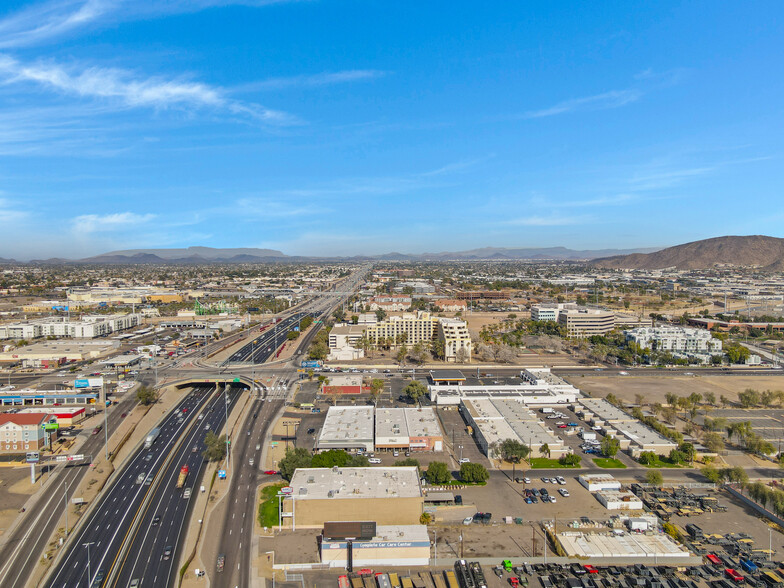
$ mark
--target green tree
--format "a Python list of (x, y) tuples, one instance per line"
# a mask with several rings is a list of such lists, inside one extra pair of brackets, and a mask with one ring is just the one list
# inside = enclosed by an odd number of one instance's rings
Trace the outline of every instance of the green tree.
[(706, 465), (701, 469), (701, 473), (711, 482), (715, 484), (720, 482), (721, 478), (721, 474), (717, 468), (711, 465)]
[(660, 470), (648, 470), (646, 473), (646, 482), (653, 485), (657, 486), (661, 486), (663, 482), (663, 476)]
[(402, 390), (403, 394), (411, 398), (413, 402), (418, 402), (421, 397), (426, 395), (428, 392), (427, 386), (420, 381), (416, 380), (413, 380), (406, 385)]
[(325, 342), (321, 341), (314, 341), (309, 350), (308, 355), (310, 359), (318, 360), (322, 361), (326, 359), (329, 352), (328, 346)]
[(603, 455), (610, 458), (614, 457), (618, 452), (620, 448), (620, 441), (614, 437), (606, 436), (602, 440), (600, 446)]
[(682, 464), (686, 462), (686, 457), (684, 453), (677, 449), (670, 450), (669, 458), (670, 462), (674, 464)]
[(730, 363), (735, 364), (743, 363), (750, 357), (750, 351), (745, 347), (737, 343), (729, 343), (724, 345), (723, 349)]
[(705, 402), (710, 405), (715, 405), (716, 403), (716, 398), (715, 393), (711, 392), (706, 392), (704, 395)]
[(350, 458), (350, 454), (343, 450), (337, 449), (332, 449), (334, 450), (325, 451), (312, 456), (310, 467), (317, 468), (331, 468), (335, 466), (346, 467)]
[(540, 454), (545, 455), (549, 458), (550, 458), (551, 453), (551, 449), (550, 449), (548, 444), (546, 443), (540, 446), (539, 450)]
[(571, 466), (569, 467), (579, 466), (581, 461), (581, 456), (577, 455), (573, 453), (568, 453), (563, 455), (559, 459), (559, 463), (562, 465)]
[(146, 406), (157, 402), (157, 393), (154, 389), (144, 385), (142, 385), (137, 391), (136, 396), (139, 403)]
[(498, 449), (503, 460), (513, 463), (519, 463), (526, 458), (527, 458), (530, 452), (530, 448), (526, 445), (515, 439), (506, 439), (501, 442)]
[(417, 459), (408, 457), (404, 459), (395, 461), (393, 465), (396, 467), (407, 467), (414, 466), (418, 468), (420, 467), (420, 463)]
[(210, 430), (205, 436), (205, 449), (202, 453), (203, 458), (208, 461), (221, 461), (226, 455), (226, 435), (219, 436)]
[(381, 379), (375, 378), (371, 380), (370, 389), (370, 393), (372, 401), (375, 406), (379, 398), (382, 393), (385, 386), (385, 381)]
[(460, 479), (465, 482), (474, 483), (485, 482), (489, 477), (489, 473), (483, 465), (476, 463), (463, 463), (460, 468), (459, 475)]
[(432, 342), (431, 347), (431, 353), (435, 359), (439, 360), (443, 360), (445, 355), (445, 345), (443, 340), (437, 338)]
[(724, 441), (722, 437), (719, 433), (713, 432), (707, 432), (703, 437), (702, 441), (704, 446), (712, 453), (718, 453), (724, 450)]
[(408, 349), (406, 345), (402, 344), (399, 348), (396, 353), (395, 358), (398, 364), (403, 364), (408, 353)]
[(750, 408), (761, 404), (761, 397), (759, 392), (753, 389), (749, 388), (738, 394), (738, 398), (740, 403), (743, 408)]
[(446, 463), (437, 461), (436, 461), (430, 463), (424, 474), (425, 479), (431, 484), (438, 485), (447, 483), (451, 480), (451, 476)]
[(643, 465), (647, 466), (656, 464), (658, 460), (658, 457), (656, 453), (651, 451), (644, 451), (640, 453), (638, 458), (638, 462)]
[(695, 459), (696, 451), (692, 443), (685, 442), (679, 445), (678, 450), (685, 456), (685, 461), (691, 462)]
[(290, 480), (295, 470), (299, 468), (306, 468), (311, 467), (312, 457), (310, 453), (304, 448), (287, 448), (284, 457), (278, 462), (278, 467), (282, 477), (286, 480)]

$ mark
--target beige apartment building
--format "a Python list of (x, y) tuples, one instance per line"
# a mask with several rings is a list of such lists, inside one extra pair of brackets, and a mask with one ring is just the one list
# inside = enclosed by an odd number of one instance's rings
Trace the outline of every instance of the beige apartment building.
[(421, 311), (415, 314), (407, 313), (402, 315), (389, 317), (374, 325), (368, 325), (365, 331), (372, 344), (379, 345), (386, 342), (393, 348), (404, 344), (410, 347), (420, 342), (429, 344), (438, 339), (444, 341), (445, 359), (452, 362), (456, 361), (462, 349), (464, 361), (470, 361), (472, 350), (472, 342), (465, 322), (461, 320), (433, 317), (427, 312)]
[(585, 338), (596, 335), (603, 335), (613, 330), (615, 326), (615, 317), (614, 313), (607, 311), (583, 308), (578, 309), (562, 309), (558, 315), (558, 323), (566, 328), (567, 336), (571, 338)]

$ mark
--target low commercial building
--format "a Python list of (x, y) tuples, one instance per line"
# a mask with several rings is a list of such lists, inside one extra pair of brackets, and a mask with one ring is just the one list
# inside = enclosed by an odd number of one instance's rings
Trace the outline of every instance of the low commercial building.
[(441, 299), (433, 302), (434, 306), (442, 311), (447, 312), (462, 312), (467, 310), (467, 303), (465, 300), (451, 299)]
[[(367, 540), (351, 541), (351, 560), (354, 567), (367, 566), (397, 567), (414, 566), (425, 566), (429, 564), (430, 552), (430, 541), (426, 525), (378, 525), (374, 538)], [(327, 565), (332, 568), (345, 568), (348, 564), (349, 541), (345, 540), (332, 540), (324, 538), (320, 543), (320, 555), (322, 564)]]
[(612, 436), (619, 440), (621, 449), (637, 458), (642, 451), (652, 451), (659, 455), (668, 455), (672, 449), (677, 448), (677, 444), (654, 430), (648, 427), (621, 409), (601, 398), (580, 398), (574, 411), (590, 424), (601, 428), (603, 434)]
[(621, 483), (611, 475), (607, 474), (583, 474), (578, 477), (578, 482), (590, 492), (594, 492), (606, 490), (621, 490)]
[(58, 367), (66, 363), (93, 360), (114, 351), (119, 345), (119, 341), (104, 340), (96, 341), (86, 341), (61, 340), (57, 341), (44, 341), (28, 345), (5, 352), (0, 353), (0, 363), (18, 364), (24, 367), (49, 369)]
[(21, 410), (16, 414), (37, 414), (48, 415), (55, 418), (58, 425), (62, 427), (66, 427), (75, 425), (86, 419), (86, 409), (83, 407), (66, 407), (56, 406), (58, 407), (45, 408), (41, 407), (35, 408), (26, 408)]
[(599, 502), (608, 510), (643, 510), (643, 501), (630, 491), (611, 489), (595, 491), (594, 495)]
[(65, 391), (21, 390), (17, 391), (0, 393), (0, 406), (6, 407), (39, 406), (86, 405), (94, 405), (98, 400), (99, 395), (97, 392)]
[(578, 389), (551, 372), (549, 368), (530, 368), (522, 371), (519, 378), (510, 378), (491, 384), (486, 384), (477, 380), (470, 382), (457, 370), (434, 370), (431, 374), (431, 383), (428, 388), (431, 401), (439, 405), (457, 405), (464, 399), (485, 399), (496, 398), (518, 400), (529, 406), (544, 406), (574, 403), (582, 395)]
[(412, 299), (410, 296), (398, 295), (387, 295), (383, 296), (377, 296), (370, 299), (369, 304), (369, 309), (372, 311), (383, 310), (386, 312), (399, 312), (407, 310), (411, 307)]
[[(513, 439), (531, 447), (533, 457), (550, 457), (555, 459), (570, 452), (562, 440), (539, 419), (536, 413), (527, 408), (521, 401), (498, 399), (463, 399), (460, 405), (460, 411), (467, 423), (472, 427), (474, 436), (481, 450), (490, 458), (495, 458), (495, 447), (506, 439)], [(546, 445), (550, 452), (541, 451)]]
[(585, 338), (596, 335), (603, 335), (608, 333), (615, 328), (615, 317), (614, 313), (603, 310), (583, 308), (577, 309), (566, 309), (559, 312), (558, 323), (566, 329), (567, 336), (571, 338)]
[(347, 407), (333, 406), (329, 409), (316, 446), (318, 450), (342, 449), (347, 450), (361, 449), (365, 451), (372, 451), (374, 446), (374, 423), (372, 406), (353, 406)]
[(363, 376), (356, 374), (332, 374), (322, 385), (320, 391), (321, 395), (357, 395), (363, 393)]
[(377, 408), (375, 412), (375, 449), (399, 449), (415, 451), (443, 451), (443, 434), (437, 416), (432, 408), (427, 407), (423, 408)]
[(52, 416), (48, 414), (0, 413), (0, 454), (19, 454), (28, 451), (35, 451), (43, 448), (46, 444), (46, 433), (43, 428), (44, 424), (50, 422)]
[(596, 564), (605, 559), (614, 563), (623, 558), (627, 558), (628, 563), (644, 563), (651, 565), (658, 563), (700, 563), (700, 557), (693, 558), (689, 552), (664, 533), (651, 535), (625, 532), (615, 529), (611, 532), (601, 533), (589, 533), (570, 530), (557, 533), (557, 538), (567, 556), (579, 558)]
[(531, 306), (530, 316), (531, 320), (538, 321), (548, 321), (557, 322), (560, 312), (567, 309), (576, 309), (579, 307), (574, 303), (558, 303), (546, 304), (537, 304)]
[(142, 354), (122, 354), (100, 362), (101, 364), (120, 369), (124, 369), (139, 364), (146, 357)]
[(320, 528), (329, 521), (374, 521), (379, 525), (418, 525), (423, 509), (424, 501), (420, 485), (419, 474), (417, 467), (383, 467), (345, 468), (304, 468), (295, 470), (290, 483), (291, 492), (283, 499), (282, 509), (283, 521), (295, 528)]

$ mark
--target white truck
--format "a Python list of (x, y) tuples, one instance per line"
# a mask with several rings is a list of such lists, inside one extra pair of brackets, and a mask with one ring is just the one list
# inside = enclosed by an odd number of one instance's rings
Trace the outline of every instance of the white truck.
[(160, 428), (153, 428), (148, 434), (145, 440), (145, 446), (144, 444), (145, 449), (150, 449), (160, 433)]
[(546, 414), (552, 414), (554, 411), (554, 409), (549, 407), (545, 407), (541, 408), (541, 413)]

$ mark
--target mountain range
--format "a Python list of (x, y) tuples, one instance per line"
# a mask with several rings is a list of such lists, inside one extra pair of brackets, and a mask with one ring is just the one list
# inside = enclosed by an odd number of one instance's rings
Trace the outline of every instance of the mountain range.
[[(156, 249), (135, 249), (114, 251), (86, 258), (69, 260), (60, 258), (33, 260), (29, 263), (48, 264), (63, 264), (67, 263), (82, 264), (193, 264), (216, 263), (257, 263), (342, 260), (399, 261), (452, 261), (505, 260), (523, 260), (586, 261), (597, 257), (619, 255), (657, 250), (652, 248), (620, 250), (609, 249), (597, 250), (574, 250), (563, 247), (537, 248), (508, 248), (488, 247), (463, 251), (410, 254), (394, 252), (378, 255), (342, 257), (290, 256), (278, 250), (254, 248), (215, 248), (194, 246), (186, 248)], [(0, 258), (0, 263), (18, 263), (14, 260)]]
[(635, 253), (627, 255), (605, 257), (593, 260), (591, 264), (603, 268), (626, 269), (653, 269), (674, 268), (683, 270), (694, 269), (706, 269), (721, 265), (751, 267), (757, 267), (767, 271), (784, 271), (784, 239), (758, 235), (750, 236), (726, 236), (697, 241), (663, 249), (650, 253)]

